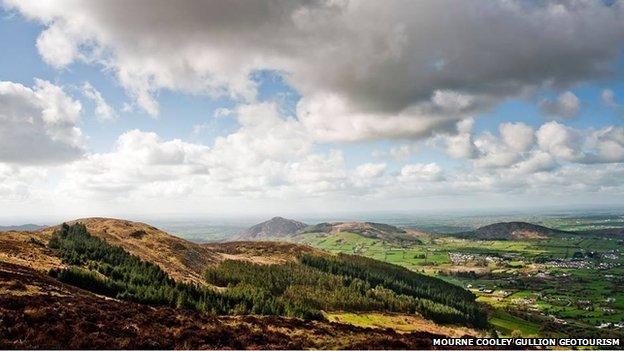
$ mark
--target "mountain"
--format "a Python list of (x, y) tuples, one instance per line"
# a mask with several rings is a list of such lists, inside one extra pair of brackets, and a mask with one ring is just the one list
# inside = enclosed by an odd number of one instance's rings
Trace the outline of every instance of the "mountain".
[(337, 222), (335, 223), (322, 223), (309, 226), (300, 231), (301, 234), (312, 233), (325, 233), (330, 235), (344, 232), (348, 232), (358, 234), (364, 237), (378, 239), (390, 242), (397, 242), (395, 243), (406, 242), (417, 243), (421, 241), (417, 237), (421, 234), (413, 230), (406, 230), (387, 224), (371, 222)]
[(298, 221), (281, 217), (275, 217), (267, 221), (255, 225), (251, 227), (239, 237), (250, 240), (259, 240), (271, 238), (280, 238), (289, 237), (295, 234), (299, 231), (307, 226), (306, 224)]
[(454, 234), (452, 234), (453, 236), (473, 239), (488, 240), (516, 240), (529, 239), (534, 240), (545, 239), (554, 235), (571, 234), (571, 232), (567, 232), (538, 225), (525, 222), (500, 222), (481, 227), (473, 231)]
[(42, 226), (34, 224), (22, 224), (24, 225), (6, 226), (0, 226), (0, 232), (17, 231), (35, 231), (46, 228), (45, 226)]

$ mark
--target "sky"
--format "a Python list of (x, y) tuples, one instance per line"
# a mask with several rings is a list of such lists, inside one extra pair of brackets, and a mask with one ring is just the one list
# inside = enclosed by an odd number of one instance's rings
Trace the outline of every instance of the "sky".
[(379, 1), (242, 1), (38, 1), (0, 0), (0, 149), (0, 222), (97, 216), (138, 217), (281, 215), (358, 211), (399, 211), (403, 212), (600, 207), (624, 207), (624, 4), (620, 1)]

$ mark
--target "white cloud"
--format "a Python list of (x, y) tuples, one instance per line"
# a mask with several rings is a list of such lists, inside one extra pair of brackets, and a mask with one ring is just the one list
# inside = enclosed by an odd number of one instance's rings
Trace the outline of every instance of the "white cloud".
[(527, 156), (529, 157), (515, 164), (511, 169), (514, 172), (518, 173), (522, 175), (529, 175), (541, 172), (546, 172), (554, 170), (558, 167), (554, 157), (550, 154), (542, 151), (537, 151)]
[(115, 119), (117, 116), (117, 114), (113, 107), (108, 104), (99, 91), (92, 86), (89, 82), (85, 82), (82, 87), (82, 91), (84, 95), (95, 103), (95, 114), (98, 120), (102, 121)]
[(482, 134), (473, 141), (477, 156), (472, 156), (475, 166), (485, 168), (508, 167), (524, 159), (525, 155), (534, 145), (534, 132), (531, 127), (521, 122), (515, 123), (506, 122), (499, 125), (499, 130), (500, 138), (495, 136), (488, 132)]
[(595, 162), (612, 163), (624, 162), (624, 127), (609, 126), (591, 134), (585, 144), (594, 150), (594, 156), (589, 157), (589, 163)]
[(554, 121), (552, 121), (541, 126), (536, 132), (537, 142), (540, 149), (547, 152), (556, 157), (564, 160), (573, 162), (583, 160), (585, 156), (582, 150), (582, 135), (576, 130)]
[(488, 169), (507, 168), (515, 172), (527, 174), (534, 172), (551, 171), (559, 167), (559, 162), (565, 162), (582, 164), (615, 163), (624, 161), (624, 128), (616, 126), (608, 126), (597, 131), (574, 129), (554, 120), (543, 124), (536, 130), (521, 122), (506, 122), (499, 125), (499, 137), (487, 131), (477, 136), (471, 135), (472, 124), (467, 122), (459, 126), (457, 135), (443, 135), (438, 137), (444, 141), (447, 154), (453, 157), (471, 160), (475, 167)]
[(43, 179), (47, 176), (46, 168), (26, 166), (18, 166), (0, 163), (0, 198), (5, 201), (21, 201), (28, 198), (31, 194), (32, 184)]
[[(68, 166), (60, 188), (66, 193), (79, 193), (88, 197), (121, 199), (155, 197), (205, 196), (212, 197), (281, 197), (294, 194), (316, 196), (345, 188), (348, 175), (342, 153), (334, 150), (324, 154), (313, 152), (310, 138), (295, 120), (279, 115), (277, 104), (269, 103), (238, 106), (234, 113), (241, 127), (227, 136), (217, 138), (211, 147), (179, 140), (162, 140), (157, 134), (135, 130), (124, 133), (117, 140), (115, 148), (112, 152), (92, 154)], [(359, 169), (360, 175), (372, 175), (372, 170)]]
[(387, 167), (385, 163), (367, 163), (360, 165), (356, 168), (354, 173), (357, 177), (366, 179), (371, 178), (377, 178), (381, 177), (384, 173)]
[(46, 81), (36, 79), (34, 88), (29, 88), (17, 83), (5, 81), (0, 83), (0, 162), (19, 164), (50, 164), (61, 163), (78, 158), (82, 155), (85, 149), (85, 141), (81, 131), (77, 126), (80, 119), (81, 104), (67, 95), (62, 88)]
[(473, 141), (472, 133), (472, 129), (474, 125), (474, 119), (468, 118), (457, 123), (456, 129), (458, 133), (449, 135), (443, 135), (442, 138), (446, 145), (446, 150), (447, 154), (454, 158), (472, 158), (477, 155), (477, 151)]
[(517, 162), (520, 156), (516, 150), (511, 149), (506, 145), (502, 143), (500, 139), (488, 132), (487, 132), (480, 135), (474, 142), (474, 143), (480, 155), (474, 159), (474, 164), (478, 167), (486, 168), (507, 167)]
[(515, 123), (509, 122), (500, 124), (499, 129), (499, 133), (505, 145), (509, 148), (515, 151), (520, 152), (528, 151), (534, 144), (534, 131), (532, 127), (520, 122)]
[[(117, 140), (115, 149), (112, 153), (92, 154), (66, 167), (66, 175), (61, 184), (61, 189), (69, 193), (87, 197), (95, 195), (100, 196), (129, 196), (138, 191), (147, 191), (152, 194), (156, 194), (160, 188), (166, 193), (188, 194), (192, 189), (192, 179), (195, 175), (206, 174), (208, 171), (205, 164), (209, 148), (199, 145), (186, 143), (179, 140), (162, 141), (157, 134), (132, 130), (121, 135)], [(191, 179), (186, 181), (180, 181), (184, 178)]]
[[(416, 4), (399, 1), (286, 1), (228, 2), (160, 1), (134, 1), (122, 4), (102, 3), (97, 5), (64, 0), (50, 4), (37, 1), (4, 0), (6, 5), (43, 24), (45, 28), (38, 39), (38, 49), (45, 61), (56, 67), (64, 67), (76, 61), (98, 64), (115, 73), (118, 80), (140, 107), (155, 115), (159, 108), (155, 96), (160, 89), (226, 96), (246, 102), (254, 102), (257, 87), (250, 75), (257, 70), (273, 70), (280, 73), (303, 96), (297, 107), (298, 117), (318, 140), (343, 141), (383, 138), (424, 138), (436, 132), (452, 130), (457, 121), (486, 110), (502, 100), (542, 88), (565, 88), (609, 73), (624, 41), (624, 26), (621, 20), (624, 6), (596, 1), (566, 1), (554, 3), (530, 3), (518, 1), (488, 2), (420, 1)], [(546, 105), (572, 115), (578, 108), (571, 93), (564, 93), (559, 99)]]
[(567, 118), (573, 118), (579, 113), (580, 109), (580, 100), (573, 92), (567, 91), (560, 94), (555, 100), (551, 100), (545, 99), (541, 100), (539, 104), (540, 109), (545, 113), (556, 117)]
[[(268, 211), (267, 204), (281, 204), (281, 209), (294, 210), (303, 203), (314, 203), (315, 199), (323, 200), (321, 208), (331, 207), (352, 209), (359, 206), (395, 206), (406, 205), (402, 199), (426, 198), (457, 206), (459, 198), (476, 200), (484, 196), (553, 196), (567, 192), (596, 196), (608, 192), (624, 195), (624, 188), (617, 177), (624, 173), (621, 163), (585, 164), (563, 160), (568, 154), (553, 150), (565, 149), (566, 138), (551, 137), (558, 141), (542, 150), (537, 136), (532, 148), (526, 151), (525, 143), (507, 145), (504, 138), (512, 129), (526, 135), (528, 127), (521, 124), (507, 124), (500, 127), (501, 137), (491, 134), (481, 135), (474, 140), (485, 140), (519, 156), (507, 166), (481, 168), (478, 162), (503, 157), (495, 151), (493, 156), (483, 147), (478, 147), (479, 157), (471, 160), (475, 166), (472, 170), (443, 168), (436, 162), (407, 164), (397, 170), (384, 163), (364, 163), (350, 170), (345, 156), (341, 151), (316, 152), (309, 140), (293, 147), (292, 142), (305, 136), (296, 133), (298, 126), (277, 113), (277, 107), (271, 103), (237, 107), (235, 114), (241, 126), (239, 130), (216, 141), (211, 147), (179, 140), (165, 140), (154, 133), (133, 130), (120, 135), (112, 152), (92, 154), (63, 167), (64, 174), (58, 187), (48, 189), (47, 198), (57, 198), (76, 203), (87, 201), (110, 208), (155, 208), (160, 211), (200, 211), (205, 208), (222, 209), (229, 202), (231, 211), (256, 204)], [(613, 157), (621, 154), (622, 128), (614, 127), (592, 132), (563, 130), (557, 122), (549, 122), (538, 134), (552, 128), (551, 134), (580, 133), (584, 158), (578, 162), (600, 155), (600, 150)], [(33, 192), (27, 180), (39, 170), (22, 168), (3, 168), (0, 163), (0, 192), (15, 199), (26, 198)], [(259, 135), (269, 129), (283, 134), (281, 139), (257, 141)]]

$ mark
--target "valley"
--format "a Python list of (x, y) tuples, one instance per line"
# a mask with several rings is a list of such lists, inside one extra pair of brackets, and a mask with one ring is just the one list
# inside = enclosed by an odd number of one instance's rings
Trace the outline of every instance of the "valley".
[[(331, 252), (356, 254), (399, 265), (440, 278), (471, 290), (478, 296), (478, 300), (491, 308), (490, 322), (500, 336), (522, 335), (526, 337), (537, 336), (615, 336), (624, 334), (624, 259), (622, 255), (624, 248), (624, 237), (587, 231), (588, 227), (585, 222), (580, 229), (568, 224), (565, 231), (536, 227), (540, 232), (526, 230), (530, 225), (521, 225), (519, 237), (513, 232), (518, 226), (517, 222), (506, 227), (515, 229), (507, 233), (489, 228), (471, 233), (450, 234), (418, 233), (418, 243), (396, 242), (368, 237), (348, 231), (328, 232), (305, 232), (292, 237), (293, 241), (306, 244)], [(478, 233), (485, 233), (485, 238), (497, 237), (492, 239), (479, 239)]]

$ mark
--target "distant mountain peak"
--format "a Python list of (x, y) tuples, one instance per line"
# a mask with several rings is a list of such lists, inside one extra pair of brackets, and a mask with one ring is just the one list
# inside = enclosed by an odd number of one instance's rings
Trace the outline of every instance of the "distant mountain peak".
[(512, 222), (503, 222), (495, 223), (481, 227), (471, 232), (463, 233), (459, 233), (458, 236), (467, 237), (474, 239), (493, 240), (531, 239), (545, 239), (553, 235), (567, 233), (567, 232), (527, 222), (514, 221)]
[(287, 237), (295, 234), (308, 225), (305, 223), (279, 216), (276, 216), (271, 219), (253, 226), (243, 233), (242, 238), (249, 239), (261, 239), (283, 237)]

